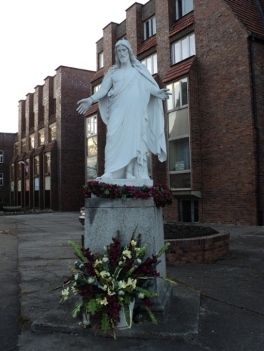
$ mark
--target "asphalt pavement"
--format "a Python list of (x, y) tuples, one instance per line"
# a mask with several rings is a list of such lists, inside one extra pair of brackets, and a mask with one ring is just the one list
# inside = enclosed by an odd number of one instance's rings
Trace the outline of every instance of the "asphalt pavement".
[(230, 232), (230, 252), (227, 258), (208, 264), (186, 264), (175, 267), (167, 266), (167, 275), (175, 279), (178, 283), (173, 292), (172, 306), (165, 319), (155, 326), (146, 321), (142, 324), (134, 325), (131, 331), (119, 333), (117, 341), (79, 327), (79, 321), (70, 316), (70, 305), (58, 305), (60, 291), (49, 291), (62, 283), (63, 276), (69, 273), (68, 265), (73, 263), (75, 259), (72, 249), (68, 244), (69, 240), (81, 241), (84, 228), (78, 221), (78, 213), (55, 212), (51, 213), (21, 215), (0, 215), (0, 285), (1, 289), (0, 300), (0, 351), (64, 351), (139, 350), (215, 351), (264, 351), (264, 227), (248, 227), (214, 224), (203, 224), (218, 230)]

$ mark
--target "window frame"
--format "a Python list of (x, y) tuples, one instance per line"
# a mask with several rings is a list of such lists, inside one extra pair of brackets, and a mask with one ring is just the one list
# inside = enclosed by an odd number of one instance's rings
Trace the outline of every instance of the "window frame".
[(40, 128), (42, 129), (39, 129), (38, 134), (38, 147), (45, 144), (45, 132), (44, 128)]
[(55, 122), (50, 124), (49, 125), (49, 141), (51, 142), (55, 140), (56, 140), (57, 127), (57, 123)]
[(0, 150), (0, 163), (4, 163), (4, 151), (2, 150)]
[[(192, 32), (176, 41), (171, 43), (171, 64), (173, 65), (178, 63), (196, 54), (195, 38), (195, 34), (196, 33)], [(187, 46), (188, 44), (188, 51), (189, 52), (185, 53), (186, 47), (183, 42), (187, 40), (188, 41)], [(191, 46), (194, 45), (194, 47)]]
[(33, 133), (29, 135), (29, 142), (30, 150), (34, 149), (35, 143), (35, 137), (34, 133)]
[[(190, 131), (189, 112), (189, 108), (188, 85), (188, 77), (182, 77), (182, 78), (167, 85), (166, 88), (170, 90), (171, 94), (167, 102), (167, 108), (168, 128), (170, 128), (170, 117), (173, 113), (182, 111), (186, 110), (188, 120), (185, 122), (188, 123), (188, 134), (184, 133), (180, 135), (174, 137), (170, 137), (170, 133), (168, 130), (168, 152), (169, 156), (168, 161), (168, 168), (169, 174), (176, 174), (191, 173), (191, 160), (190, 137)], [(171, 147), (173, 147), (173, 143), (183, 141), (184, 143), (184, 139), (188, 139), (188, 158), (189, 156), (188, 162), (189, 168), (178, 170), (170, 170), (170, 162)], [(179, 97), (180, 104), (177, 106), (175, 101), (177, 101), (175, 94), (175, 87), (178, 82), (180, 87), (179, 91), (180, 99)], [(187, 94), (187, 104), (183, 103), (182, 96), (184, 95), (183, 90), (186, 90), (185, 94)], [(175, 166), (178, 161), (175, 158)], [(172, 108), (169, 107), (169, 104), (171, 104)]]
[(102, 50), (99, 54), (98, 52), (98, 69), (100, 69), (104, 67), (104, 54)]
[(141, 60), (141, 63), (144, 64), (149, 71), (152, 75), (156, 74), (158, 72), (157, 63), (157, 54), (156, 52), (148, 56)]
[(98, 84), (93, 87), (92, 86), (93, 93), (95, 93), (100, 89), (101, 85), (101, 84), (102, 83)]
[(44, 168), (43, 166), (44, 170), (44, 176), (50, 175), (51, 173), (51, 152), (49, 151), (50, 152), (45, 152), (43, 156), (44, 156)]
[(39, 155), (35, 155), (37, 156), (34, 156), (33, 165), (34, 173), (34, 177), (39, 177), (40, 173), (40, 159)]
[(23, 138), (21, 141), (21, 149), (22, 153), (27, 151), (26, 142), (26, 138)]
[(143, 34), (144, 36), (144, 40), (146, 40), (156, 34), (156, 16), (152, 16), (152, 17), (145, 21), (144, 24)]
[[(175, 16), (176, 20), (178, 20), (183, 17), (189, 13), (193, 11), (193, 0), (175, 0)], [(191, 10), (185, 9), (189, 1), (192, 5), (192, 9)]]
[(0, 186), (4, 186), (4, 173), (0, 173)]
[[(96, 114), (95, 115), (89, 116), (86, 121), (86, 179), (88, 180), (95, 179), (98, 175), (98, 146), (96, 152), (94, 154), (89, 156), (88, 149), (88, 147), (89, 139), (94, 140), (96, 139), (97, 145), (98, 145), (98, 118)], [(88, 169), (89, 165), (89, 161), (95, 160), (96, 158), (96, 168), (94, 178), (88, 177), (89, 174)]]

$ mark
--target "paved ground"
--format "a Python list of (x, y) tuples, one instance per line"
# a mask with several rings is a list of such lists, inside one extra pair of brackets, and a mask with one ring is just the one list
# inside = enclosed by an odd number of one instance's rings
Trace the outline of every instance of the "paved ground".
[(17, 235), (6, 230), (2, 230), (1, 217), (0, 218), (0, 292), (0, 350), (16, 351), (17, 339), (20, 332), (18, 322), (17, 324), (17, 319), (20, 314), (19, 287), (18, 257), (17, 246)]
[[(175, 307), (181, 317), (177, 326), (177, 315), (169, 327), (176, 329), (182, 327), (182, 336), (188, 324), (186, 321), (188, 317), (186, 300), (189, 293), (193, 302), (199, 294), (199, 320), (192, 317), (197, 327), (197, 335), (170, 340), (159, 337), (150, 339), (147, 332), (144, 338), (126, 337), (115, 340), (76, 331), (78, 327), (75, 320), (66, 322), (67, 316), (61, 320), (61, 324), (68, 327), (63, 331), (69, 330), (67, 323), (71, 323), (74, 327), (71, 333), (60, 332), (50, 329), (48, 333), (41, 329), (39, 321), (45, 316), (63, 316), (63, 310), (58, 309), (59, 292), (49, 292), (51, 288), (60, 284), (63, 275), (68, 273), (67, 264), (72, 263), (74, 259), (71, 247), (67, 244), (69, 240), (80, 240), (83, 228), (78, 221), (78, 213), (48, 213), (50, 214), (0, 216), (0, 285), (1, 289), (0, 300), (0, 351), (53, 351), (67, 350), (71, 351), (90, 350), (96, 351), (107, 350), (140, 350), (214, 351), (264, 351), (264, 227), (246, 227), (209, 225), (216, 229), (223, 229), (231, 233), (229, 258), (211, 264), (183, 265), (176, 267), (167, 267), (167, 273), (178, 281), (178, 300)], [(197, 307), (196, 303), (188, 305), (193, 307), (193, 313)]]

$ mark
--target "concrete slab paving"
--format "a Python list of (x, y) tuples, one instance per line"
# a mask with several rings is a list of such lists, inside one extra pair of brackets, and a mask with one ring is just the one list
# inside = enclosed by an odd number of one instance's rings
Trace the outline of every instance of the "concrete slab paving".
[[(167, 267), (168, 276), (175, 278), (179, 283), (175, 295), (174, 310), (171, 310), (172, 318), (168, 325), (158, 324), (157, 331), (153, 330), (153, 325), (135, 325), (135, 337), (124, 335), (116, 340), (96, 335), (90, 330), (86, 331), (79, 329), (78, 321), (72, 318), (66, 307), (58, 306), (59, 292), (49, 292), (50, 287), (58, 286), (69, 262), (75, 259), (71, 249), (68, 245), (68, 240), (79, 240), (84, 230), (78, 220), (78, 213), (50, 213), (46, 214), (7, 216), (0, 216), (0, 230), (11, 230), (18, 239), (18, 248), (21, 295), (21, 319), (25, 321), (22, 325), (17, 346), (20, 351), (100, 350), (139, 350), (216, 351), (264, 351), (264, 311), (263, 307), (264, 271), (264, 227), (224, 226), (220, 224), (203, 224), (214, 228), (230, 232), (230, 255), (226, 259), (210, 264), (191, 265), (191, 264)], [(192, 318), (193, 323), (188, 323), (184, 316), (188, 319), (195, 310), (191, 302), (188, 306), (187, 292), (192, 292), (192, 303), (199, 296), (200, 301), (198, 310), (199, 324)], [(192, 327), (195, 332), (185, 337), (187, 326)], [(182, 339), (178, 337), (172, 338), (167, 334), (182, 333)], [(49, 327), (49, 323), (53, 323), (50, 329), (44, 329)], [(181, 314), (178, 308), (182, 305)]]

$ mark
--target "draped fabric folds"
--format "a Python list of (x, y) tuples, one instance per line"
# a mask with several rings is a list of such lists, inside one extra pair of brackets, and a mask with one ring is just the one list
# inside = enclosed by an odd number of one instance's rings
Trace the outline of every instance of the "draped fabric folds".
[(107, 72), (106, 77), (112, 74), (113, 85), (105, 98), (99, 100), (99, 106), (101, 117), (104, 122), (107, 126), (107, 133), (105, 153), (105, 173), (121, 172), (117, 178), (123, 178), (122, 170), (127, 166), (132, 159), (136, 158), (137, 164), (136, 178), (149, 178), (146, 173), (147, 167), (147, 153), (149, 151), (158, 156), (158, 159), (162, 162), (166, 160), (166, 145), (164, 127), (164, 118), (163, 107), (161, 99), (157, 98), (150, 93), (153, 86), (158, 87), (156, 82), (145, 67), (138, 63), (130, 72), (120, 79), (120, 74), (117, 79), (114, 73), (118, 69), (115, 65)]

